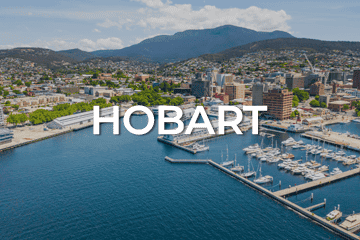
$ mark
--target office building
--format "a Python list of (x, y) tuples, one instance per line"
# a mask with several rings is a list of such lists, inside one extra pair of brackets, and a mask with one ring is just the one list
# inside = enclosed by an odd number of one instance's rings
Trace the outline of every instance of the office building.
[(360, 89), (360, 70), (354, 70), (353, 79), (353, 86), (351, 87), (355, 88)]
[(227, 84), (229, 85), (233, 83), (234, 77), (234, 75), (230, 74), (217, 74), (216, 77), (216, 81), (217, 85), (222, 87)]
[(304, 76), (303, 76), (300, 74), (287, 74), (286, 77), (286, 83), (287, 87), (291, 90), (295, 88), (304, 88)]
[(269, 92), (268, 93), (264, 93), (263, 98), (263, 105), (265, 105), (269, 108), (266, 114), (272, 117), (273, 118), (281, 120), (288, 119), (289, 119), (290, 115), (292, 111), (292, 105), (293, 93), (289, 91), (286, 89), (272, 89), (274, 90), (269, 90)]
[(268, 91), (269, 86), (268, 84), (260, 83), (255, 83), (252, 88), (252, 105), (257, 106), (263, 105), (263, 94)]
[(192, 95), (196, 97), (197, 98), (206, 97), (210, 97), (211, 95), (211, 90), (210, 86), (211, 82), (206, 80), (201, 79), (199, 80), (193, 80), (191, 86), (191, 91)]
[(325, 88), (324, 84), (319, 81), (315, 83), (310, 86), (310, 95), (313, 96), (320, 95), (318, 96), (323, 95), (324, 95), (325, 89)]
[(237, 99), (241, 98), (244, 99), (245, 97), (245, 85), (243, 84), (235, 84), (235, 83), (230, 85), (226, 84), (224, 88), (225, 94), (229, 95), (229, 100)]

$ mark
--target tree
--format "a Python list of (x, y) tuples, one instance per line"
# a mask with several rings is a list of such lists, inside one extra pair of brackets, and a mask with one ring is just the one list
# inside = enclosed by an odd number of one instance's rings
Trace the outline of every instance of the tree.
[(346, 105), (346, 103), (343, 107), (344, 110), (348, 110), (349, 109), (349, 105)]
[(292, 107), (296, 107), (300, 104), (299, 103), (298, 101), (294, 101), (293, 99), (292, 103)]
[(22, 93), (18, 90), (14, 90), (12, 91), (16, 94), (19, 94)]
[(301, 102), (304, 101), (308, 100), (309, 98), (309, 93), (305, 91), (301, 90), (298, 89), (300, 88), (294, 88), (293, 90), (293, 94), (298, 97), (298, 98)]
[(315, 98), (315, 100), (319, 101), (319, 95), (316, 95)]
[(295, 118), (296, 117), (295, 112), (292, 112), (290, 116), (291, 118)]
[(320, 105), (319, 101), (315, 100), (312, 100), (310, 103), (311, 106), (314, 107), (319, 107)]
[(30, 87), (32, 83), (31, 81), (27, 81), (29, 82), (25, 82), (25, 85), (28, 87)]
[(299, 102), (300, 101), (297, 95), (294, 95), (293, 97), (293, 101)]
[(320, 106), (323, 108), (327, 108), (327, 106), (325, 102), (321, 102)]
[(5, 97), (9, 95), (9, 91), (5, 90), (3, 93), (4, 98)]
[(23, 84), (21, 80), (18, 80), (13, 83), (16, 84), (18, 86), (22, 85)]

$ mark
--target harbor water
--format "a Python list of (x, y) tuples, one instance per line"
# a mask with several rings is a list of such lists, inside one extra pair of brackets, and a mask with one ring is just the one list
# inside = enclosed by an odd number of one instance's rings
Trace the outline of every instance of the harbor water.
[[(157, 124), (150, 133), (143, 136), (137, 136), (127, 132), (121, 120), (121, 135), (112, 135), (112, 124), (101, 124), (101, 136), (94, 136), (92, 127), (4, 152), (0, 156), (0, 206), (1, 210), (0, 225), (0, 239), (236, 239), (340, 239), (339, 237), (223, 173), (208, 165), (196, 164), (172, 164), (163, 160), (165, 156), (175, 158), (209, 158), (221, 164), (221, 151), (225, 162), (228, 148), (230, 161), (237, 155), (237, 162), (246, 167), (248, 160), (242, 149), (252, 144), (262, 142), (266, 146), (285, 140), (290, 136), (311, 144), (311, 139), (301, 138), (299, 134), (276, 133), (273, 139), (253, 134), (249, 131), (241, 135), (233, 134), (213, 139), (205, 143), (210, 146), (210, 150), (195, 155), (157, 141)], [(314, 211), (318, 215), (323, 217), (339, 203), (344, 214), (360, 211), (358, 201), (360, 193), (360, 177), (356, 176), (333, 184), (294, 196), (289, 197), (290, 201), (297, 202), (300, 206), (307, 207), (321, 202), (327, 198), (327, 208)], [(270, 175), (274, 177), (274, 183), (263, 186), (274, 191), (279, 190), (278, 182), (282, 180), (282, 188), (306, 182), (303, 177), (293, 175), (277, 169), (276, 164), (262, 163), (263, 175)], [(360, 124), (350, 123), (343, 125), (331, 125), (332, 130), (359, 134)], [(147, 123), (147, 116), (136, 116), (131, 119), (135, 128), (143, 128)], [(334, 161), (324, 160), (322, 164), (329, 165), (330, 170), (336, 166), (344, 170), (352, 169)], [(305, 151), (288, 149), (287, 151), (294, 154), (296, 159), (305, 159)], [(254, 169), (258, 169), (260, 162), (253, 157), (252, 162)], [(313, 204), (307, 199), (311, 193), (315, 193)], [(335, 149), (335, 146), (325, 144), (326, 148)], [(321, 162), (320, 156), (316, 156), (318, 162)], [(311, 161), (315, 155), (310, 155)]]

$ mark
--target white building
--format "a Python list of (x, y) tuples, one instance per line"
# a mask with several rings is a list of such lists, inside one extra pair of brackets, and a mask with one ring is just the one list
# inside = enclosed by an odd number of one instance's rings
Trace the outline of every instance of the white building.
[[(74, 125), (82, 124), (93, 121), (93, 115), (94, 115), (93, 111), (89, 111), (87, 112), (77, 113), (72, 115), (61, 117), (55, 119), (51, 122), (47, 124), (47, 127), (51, 129), (61, 129), (66, 127), (70, 127)], [(110, 107), (106, 108), (100, 109), (100, 117), (111, 117), (113, 114), (113, 107)], [(119, 111), (123, 111), (125, 110), (121, 110)]]

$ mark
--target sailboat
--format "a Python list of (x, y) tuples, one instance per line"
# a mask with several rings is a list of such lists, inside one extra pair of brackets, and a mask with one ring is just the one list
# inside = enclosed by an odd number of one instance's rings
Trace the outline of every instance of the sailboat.
[(260, 173), (259, 176), (260, 174), (259, 178), (255, 179), (254, 182), (260, 184), (268, 183), (273, 181), (273, 177), (268, 175), (266, 176), (262, 176), (261, 171), (261, 166), (260, 164), (259, 173)]
[(235, 155), (234, 164), (234, 168), (233, 166), (230, 170), (234, 172), (242, 172), (244, 169), (244, 167), (239, 165), (236, 165), (236, 153)]
[[(234, 161), (228, 161), (228, 146), (227, 149), (227, 153), (226, 162), (223, 162), (221, 165), (225, 167), (227, 167), (234, 164)], [(223, 159), (223, 155), (221, 155), (222, 157)]]
[(240, 175), (246, 178), (253, 177), (251, 176), (256, 176), (256, 172), (255, 171), (251, 171), (250, 167), (251, 159), (252, 158), (248, 157), (248, 171)]
[(207, 146), (204, 144), (204, 140), (203, 139), (203, 143), (202, 145), (197, 142), (193, 145), (193, 150), (196, 150), (198, 152), (206, 151), (209, 150), (209, 146)]

